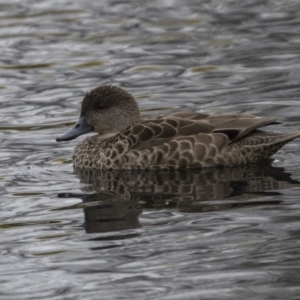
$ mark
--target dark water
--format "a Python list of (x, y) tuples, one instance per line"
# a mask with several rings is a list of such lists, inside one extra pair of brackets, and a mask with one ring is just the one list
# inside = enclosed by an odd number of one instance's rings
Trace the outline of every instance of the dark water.
[(26, 1), (1, 1), (0, 6), (0, 194), (0, 299), (265, 299), (300, 299), (300, 182), (300, 140), (293, 141), (276, 154), (272, 163), (261, 166), (173, 173), (117, 172), (74, 172), (71, 161), (72, 151), (78, 140), (57, 144), (54, 138), (76, 121), (82, 96), (91, 88), (101, 84), (114, 83), (126, 88), (136, 96), (144, 115), (158, 115), (174, 110), (192, 109), (211, 113), (238, 112), (277, 116), (283, 123), (271, 129), (291, 132), (300, 128), (300, 73), (300, 26), (300, 1), (228, 1), (167, 0), (163, 1)]

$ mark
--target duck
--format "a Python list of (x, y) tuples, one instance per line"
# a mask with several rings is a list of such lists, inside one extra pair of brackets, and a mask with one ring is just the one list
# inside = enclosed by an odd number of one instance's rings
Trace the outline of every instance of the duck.
[(93, 89), (85, 95), (82, 101), (79, 119), (73, 128), (56, 138), (58, 142), (72, 140), (82, 135), (92, 132), (97, 133), (84, 139), (75, 147), (73, 154), (73, 163), (75, 168), (92, 169), (138, 169), (169, 170), (235, 166), (266, 161), (283, 146), (287, 143), (300, 136), (300, 131), (285, 133), (271, 132), (260, 129), (269, 125), (278, 124), (277, 118), (268, 116), (264, 117), (255, 115), (239, 113), (229, 114), (211, 114), (189, 111), (175, 112), (161, 116), (142, 118), (138, 105), (133, 95), (121, 87), (114, 85), (104, 85)]

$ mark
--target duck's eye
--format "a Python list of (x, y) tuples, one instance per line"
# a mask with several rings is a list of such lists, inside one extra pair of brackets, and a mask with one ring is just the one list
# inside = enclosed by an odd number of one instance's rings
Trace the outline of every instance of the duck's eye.
[(98, 111), (99, 110), (103, 110), (106, 109), (106, 106), (101, 104), (97, 106)]

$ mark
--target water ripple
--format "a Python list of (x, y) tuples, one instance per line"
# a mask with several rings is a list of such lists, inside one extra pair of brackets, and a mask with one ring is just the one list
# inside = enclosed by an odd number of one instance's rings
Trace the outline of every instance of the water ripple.
[(55, 137), (77, 121), (81, 98), (93, 87), (102, 84), (118, 84), (130, 90), (136, 97), (144, 115), (156, 115), (184, 109), (213, 113), (240, 112), (276, 116), (285, 123), (273, 130), (291, 131), (299, 129), (299, 38), (298, 1), (244, 1), (240, 3), (225, 1), (166, 0), (162, 1), (50, 1), (12, 1), (0, 2), (0, 103), (1, 107), (0, 138), (0, 194), (0, 267), (0, 299), (99, 299), (99, 290), (103, 299), (299, 299), (299, 181), (299, 141), (295, 140), (278, 152), (272, 164), (264, 167), (177, 174), (116, 174), (112, 173), (82, 174), (72, 168), (72, 151), (78, 141), (61, 144), (55, 143)]

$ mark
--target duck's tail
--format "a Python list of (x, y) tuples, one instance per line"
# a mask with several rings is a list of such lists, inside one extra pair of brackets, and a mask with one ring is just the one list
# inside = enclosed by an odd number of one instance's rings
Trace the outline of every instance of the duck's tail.
[(256, 130), (247, 136), (242, 139), (235, 142), (236, 146), (241, 147), (245, 153), (245, 154), (250, 162), (260, 161), (266, 159), (270, 157), (274, 154), (287, 143), (300, 136), (300, 131), (297, 131), (289, 133), (280, 133), (268, 132)]

